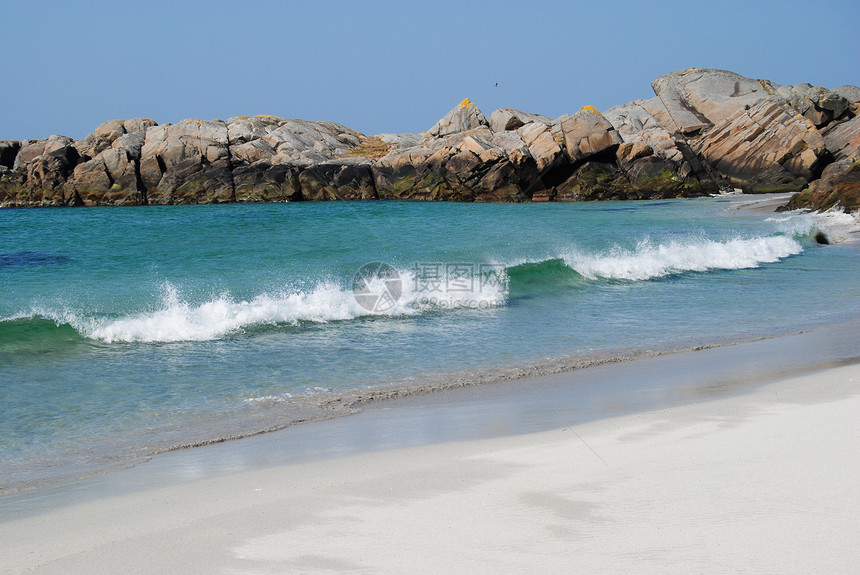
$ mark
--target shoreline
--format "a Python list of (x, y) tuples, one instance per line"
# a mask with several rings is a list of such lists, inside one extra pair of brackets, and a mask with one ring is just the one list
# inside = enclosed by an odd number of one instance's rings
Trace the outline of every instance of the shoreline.
[[(64, 505), (78, 498), (97, 498), (102, 491), (123, 492), (180, 482), (191, 473), (196, 478), (259, 467), (315, 460), (364, 452), (428, 444), (527, 434), (566, 425), (570, 417), (582, 422), (676, 405), (680, 398), (695, 397), (705, 400), (727, 394), (739, 395), (780, 378), (860, 361), (860, 352), (850, 343), (860, 338), (860, 321), (856, 320), (793, 333), (664, 351), (642, 350), (583, 361), (581, 357), (557, 359), (526, 368), (487, 372), (483, 378), (460, 379), (453, 377), (431, 388), (419, 381), (413, 386), (383, 386), (332, 393), (341, 412), (235, 437), (226, 437), (191, 445), (178, 446), (116, 464), (76, 478), (21, 488), (0, 494), (0, 509), (28, 511), (30, 501), (41, 501), (37, 508)], [(415, 421), (445, 420), (449, 427), (416, 432), (412, 425)], [(384, 437), (367, 437), (367, 428), (386, 429)]]
[[(860, 407), (860, 365), (856, 356), (799, 376), (788, 367), (749, 371), (750, 363), (720, 371), (720, 363), (766, 352), (770, 341), (592, 369), (592, 382), (572, 380), (570, 373), (536, 379), (512, 396), (510, 389), (484, 394), (491, 386), (431, 396), (431, 401), (398, 400), (401, 405), (294, 429), (330, 430), (317, 449), (283, 462), (276, 451), (291, 446), (289, 434), (267, 434), (267, 441), (236, 442), (170, 454), (92, 485), (98, 492), (88, 499), (80, 484), (66, 505), (54, 506), (63, 493), (44, 493), (30, 502), (30, 513), (18, 513), (1, 499), (0, 540), (13, 541), (0, 572), (155, 572), (201, 570), (208, 572), (299, 570), (303, 572), (438, 569), (493, 571), (506, 567), (560, 569), (572, 561), (591, 570), (689, 572), (693, 567), (781, 572), (789, 570), (843, 571), (860, 558), (848, 540), (857, 527), (859, 456), (855, 415)], [(657, 374), (660, 380), (623, 404), (625, 378), (648, 379)], [(618, 385), (602, 403), (579, 392), (602, 378)], [(358, 449), (337, 445), (343, 431), (363, 429)], [(115, 484), (122, 475), (143, 482), (136, 487)], [(218, 473), (205, 466), (220, 458)], [(672, 386), (672, 379), (688, 381), (685, 387)], [(408, 422), (412, 438), (400, 435)], [(845, 334), (835, 331), (830, 344)]]
[[(626, 371), (625, 365), (676, 357), (680, 358), (703, 351), (724, 350), (803, 336), (825, 330), (855, 329), (860, 338), (860, 320), (839, 324), (827, 324), (800, 330), (766, 335), (753, 334), (707, 343), (691, 340), (686, 347), (616, 349), (548, 359), (539, 362), (507, 365), (470, 372), (453, 372), (442, 374), (429, 374), (413, 381), (336, 391), (324, 391), (269, 401), (268, 412), (257, 414), (258, 425), (263, 421), (271, 421), (262, 427), (243, 432), (218, 436), (186, 443), (154, 448), (145, 454), (133, 453), (102, 462), (97, 468), (24, 483), (9, 482), (0, 489), (0, 504), (7, 498), (45, 490), (62, 492), (67, 485), (86, 484), (114, 474), (126, 472), (166, 455), (239, 442), (253, 441), (271, 434), (287, 432), (296, 428), (354, 417), (368, 411), (391, 409), (403, 404), (424, 403), (433, 404), (435, 396), (461, 392), (468, 399), (479, 396), (498, 397), (516, 392), (519, 386), (541, 385), (541, 381), (570, 377), (588, 379), (590, 375), (604, 369)], [(783, 354), (784, 373), (800, 373), (818, 368), (804, 358), (799, 349), (797, 354)], [(242, 415), (225, 424), (230, 428), (241, 428)], [(833, 357), (825, 357), (824, 363), (835, 361)]]
[[(400, 377), (364, 377), (351, 392), (342, 392), (339, 384), (349, 385), (351, 377), (345, 377), (336, 385), (324, 385), (281, 393), (284, 387), (268, 393), (251, 393), (242, 396), (232, 405), (223, 404), (217, 418), (206, 417), (190, 409), (187, 419), (166, 419), (147, 426), (144, 441), (134, 442), (140, 435), (116, 433), (108, 434), (97, 428), (84, 439), (62, 451), (58, 449), (37, 461), (36, 452), (24, 449), (12, 454), (0, 491), (4, 495), (16, 491), (74, 479), (135, 464), (158, 453), (252, 436), (315, 419), (326, 419), (352, 413), (355, 407), (363, 408), (368, 401), (375, 403), (377, 399), (403, 395), (424, 395), (448, 388), (487, 383), (576, 369), (609, 361), (638, 359), (644, 356), (726, 344), (786, 333), (844, 319), (828, 317), (807, 318), (803, 321), (766, 322), (744, 328), (730, 327), (736, 334), (686, 335), (681, 331), (665, 330), (657, 340), (648, 337), (617, 343), (606, 350), (588, 350), (588, 342), (580, 342), (575, 346), (538, 347), (520, 360), (516, 357), (504, 357), (485, 360), (478, 349), (467, 368), (456, 365), (461, 371), (446, 371), (444, 363), (438, 371), (431, 369), (403, 370)], [(740, 202), (731, 198), (714, 209), (718, 218)], [(238, 306), (232, 306), (231, 297), (214, 296), (208, 300), (231, 305), (229, 314), (242, 313)], [(809, 228), (812, 216), (804, 216), (802, 222), (785, 226), (790, 230), (798, 227)], [(154, 314), (163, 310), (175, 311), (172, 304), (163, 304)], [(184, 312), (178, 316), (183, 321), (197, 316)], [(314, 391), (325, 388), (335, 390), (327, 396)], [(561, 356), (571, 349), (582, 350), (577, 355)], [(205, 304), (197, 305), (191, 307), (195, 315)], [(63, 466), (60, 461), (68, 461), (71, 465)], [(87, 336), (77, 327), (78, 335)]]

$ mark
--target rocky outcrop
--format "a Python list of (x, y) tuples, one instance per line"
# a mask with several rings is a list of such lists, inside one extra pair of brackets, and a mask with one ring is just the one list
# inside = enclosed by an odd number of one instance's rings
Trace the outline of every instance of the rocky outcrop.
[(450, 111), (437, 122), (428, 132), (429, 136), (441, 137), (479, 128), (488, 125), (487, 119), (476, 105), (467, 98)]
[(512, 202), (692, 197), (734, 186), (749, 191), (801, 191), (791, 205), (819, 208), (840, 204), (849, 209), (858, 208), (857, 162), (860, 158), (860, 87), (846, 86), (832, 90), (806, 84), (784, 86), (719, 70), (695, 69), (670, 73), (652, 82), (655, 98), (639, 100), (601, 112), (589, 106), (557, 118), (505, 108), (486, 116), (468, 98), (456, 106), (425, 133), (366, 135), (332, 122), (314, 122), (261, 115), (209, 121), (189, 120), (164, 125), (142, 118), (104, 122), (82, 141), (55, 135), (40, 141), (0, 141), (0, 206), (66, 206), (393, 199)]
[(848, 98), (857, 97), (851, 86), (832, 91), (806, 84), (794, 86), (780, 86), (765, 80), (753, 80), (728, 71), (704, 69), (692, 69), (672, 73), (657, 79), (652, 85), (657, 96), (668, 112), (672, 125), (696, 154), (729, 180), (732, 186), (751, 192), (782, 191), (798, 192), (820, 177), (824, 169), (838, 155), (844, 153), (844, 136), (831, 139), (830, 146), (824, 140), (824, 130), (835, 129), (834, 124), (850, 121), (857, 111), (857, 105)]
[(860, 211), (860, 159), (843, 159), (825, 168), (821, 178), (811, 183), (809, 188), (792, 197), (787, 206), (788, 209), (808, 208), (821, 211), (826, 210), (838, 205), (848, 211)]
[(567, 118), (561, 123), (567, 155), (573, 163), (608, 151), (612, 153), (617, 149), (622, 140), (612, 124), (592, 106), (586, 106), (576, 114)]

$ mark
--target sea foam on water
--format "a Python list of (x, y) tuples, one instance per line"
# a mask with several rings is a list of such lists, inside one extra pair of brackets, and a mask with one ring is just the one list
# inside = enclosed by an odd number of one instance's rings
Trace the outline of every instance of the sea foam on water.
[(765, 263), (775, 262), (783, 258), (801, 253), (803, 249), (798, 240), (785, 236), (768, 236), (770, 237), (738, 238), (720, 242), (706, 239), (694, 239), (686, 241), (673, 241), (655, 244), (648, 240), (641, 241), (633, 250), (615, 247), (606, 254), (600, 253), (595, 254), (576, 252), (569, 253), (564, 259), (569, 266), (588, 279), (647, 280), (688, 272), (703, 272), (711, 270), (727, 270), (753, 268)]

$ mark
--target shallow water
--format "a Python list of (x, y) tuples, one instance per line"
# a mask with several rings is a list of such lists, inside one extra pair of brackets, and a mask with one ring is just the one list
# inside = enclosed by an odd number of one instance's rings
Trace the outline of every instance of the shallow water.
[(446, 379), (468, 380), (566, 358), (611, 357), (622, 352), (671, 349), (779, 334), (860, 317), (860, 250), (851, 242), (819, 247), (811, 237), (820, 229), (835, 238), (847, 235), (854, 222), (847, 216), (820, 218), (798, 214), (772, 214), (736, 209), (750, 198), (731, 197), (673, 201), (503, 205), (393, 202), (0, 210), (0, 454), (4, 464), (2, 486), (12, 489), (105, 469), (166, 448), (245, 434), (339, 411), (319, 410), (320, 398), (373, 385), (434, 385)]

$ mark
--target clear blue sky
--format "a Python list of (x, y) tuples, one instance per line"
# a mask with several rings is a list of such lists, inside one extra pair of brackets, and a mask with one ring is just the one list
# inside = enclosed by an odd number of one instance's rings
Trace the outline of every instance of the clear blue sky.
[(55, 133), (82, 138), (104, 120), (149, 117), (160, 123), (261, 114), (338, 122), (368, 134), (423, 131), (467, 96), (486, 113), (508, 106), (555, 117), (590, 104), (602, 109), (652, 95), (649, 82), (665, 73), (691, 67), (715, 67), (784, 84), (807, 82), (831, 88), (860, 82), (860, 2), (856, 0), (783, 1), (581, 2), (545, 1), (373, 2), (343, 1), (267, 2), (252, 0), (100, 2), (0, 0), (0, 139), (42, 138)]

